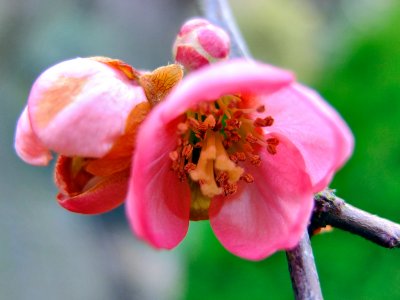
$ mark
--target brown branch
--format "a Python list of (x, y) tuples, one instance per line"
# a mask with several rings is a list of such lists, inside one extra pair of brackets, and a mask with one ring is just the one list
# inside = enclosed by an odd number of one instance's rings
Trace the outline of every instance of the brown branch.
[(310, 299), (315, 300), (323, 299), (321, 290), (317, 271), (308, 233), (306, 231), (304, 235), (297, 246), (293, 249), (286, 252), (287, 259), (293, 290), (295, 295), (295, 299), (300, 300)]
[(366, 212), (355, 207), (347, 203), (342, 199), (335, 196), (331, 190), (327, 190), (318, 194), (314, 198), (315, 202), (315, 206), (309, 230), (310, 235), (318, 229), (327, 225), (330, 225), (363, 237), (381, 246), (388, 248), (400, 248), (400, 225), (388, 220)]

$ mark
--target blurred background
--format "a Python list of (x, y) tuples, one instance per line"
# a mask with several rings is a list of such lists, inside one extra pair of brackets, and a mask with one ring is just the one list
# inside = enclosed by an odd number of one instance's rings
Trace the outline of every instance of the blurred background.
[[(70, 0), (0, 0), (0, 300), (39, 299), (127, 299), (293, 299), (284, 251), (260, 262), (249, 262), (231, 255), (216, 240), (207, 222), (192, 223), (187, 237), (178, 248), (170, 252), (156, 251), (136, 239), (129, 230), (122, 207), (102, 216), (83, 216), (70, 213), (59, 207), (54, 199), (56, 191), (52, 181), (52, 167), (38, 168), (26, 165), (15, 156), (13, 148), (14, 127), (35, 78), (49, 66), (69, 58), (102, 55), (121, 59), (138, 68), (151, 69), (171, 62), (171, 47), (174, 37), (184, 20), (199, 13), (194, 2), (182, 0)], [(330, 187), (337, 189), (337, 194), (355, 206), (400, 223), (400, 2), (395, 0), (255, 0), (249, 1), (231, 0), (232, 9), (252, 52), (257, 59), (294, 70), (299, 80), (318, 90), (347, 120), (356, 137), (356, 146), (353, 158), (336, 176)], [(325, 299), (400, 299), (400, 251), (381, 248), (356, 236), (337, 230), (314, 237), (312, 242)]]

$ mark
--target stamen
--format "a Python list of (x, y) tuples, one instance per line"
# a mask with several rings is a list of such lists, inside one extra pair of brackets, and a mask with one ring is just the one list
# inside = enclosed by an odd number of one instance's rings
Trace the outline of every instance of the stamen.
[(277, 153), (276, 147), (279, 145), (279, 139), (274, 137), (275, 138), (269, 138), (266, 140), (267, 144), (267, 151), (271, 154), (273, 155)]
[(251, 174), (247, 173), (246, 173), (242, 175), (240, 179), (245, 181), (246, 183), (250, 183), (254, 182), (254, 178)]
[(274, 121), (274, 119), (270, 116), (267, 117), (263, 119), (261, 118), (256, 118), (256, 120), (254, 122), (254, 126), (259, 127), (265, 127), (273, 125)]
[(182, 152), (182, 156), (186, 158), (187, 159), (189, 159), (191, 157), (193, 150), (193, 146), (189, 144), (188, 144), (184, 146)]
[(246, 141), (250, 143), (251, 144), (257, 143), (258, 139), (251, 133), (248, 133), (246, 137)]
[[(256, 107), (250, 107), (242, 99), (240, 95), (222, 96), (214, 102), (202, 102), (191, 111), (187, 112), (185, 121), (178, 124), (177, 129), (178, 138), (176, 151), (169, 152), (169, 156), (172, 162), (171, 167), (181, 181), (188, 180), (192, 191), (197, 191), (192, 195), (198, 195), (191, 201), (191, 219), (199, 219), (208, 218), (208, 207), (213, 197), (220, 195), (228, 196), (237, 192), (239, 179), (244, 183), (254, 183), (254, 177), (245, 171), (243, 167), (238, 165), (246, 161), (257, 167), (261, 165), (261, 158), (258, 152), (261, 148), (271, 154), (276, 154), (279, 139), (275, 137), (266, 139), (260, 127), (267, 127), (273, 125), (274, 121), (273, 117), (262, 115), (256, 118), (255, 115), (264, 113), (266, 109), (263, 104)], [(204, 200), (200, 201), (201, 196)]]
[(263, 113), (265, 111), (265, 107), (266, 106), (262, 105), (260, 106), (255, 110), (259, 113)]
[(246, 159), (246, 154), (243, 152), (236, 152), (237, 159), (240, 161), (245, 161)]
[(259, 166), (261, 165), (261, 160), (259, 155), (252, 154), (250, 153), (246, 153), (249, 159), (250, 163), (258, 167)]
[(177, 150), (173, 151), (169, 153), (169, 156), (172, 161), (176, 161), (179, 157), (179, 155), (177, 151), (175, 151)]
[(189, 127), (187, 123), (179, 123), (177, 127), (177, 133), (178, 135), (182, 135), (186, 133), (188, 131)]
[(216, 178), (216, 180), (219, 184), (220, 186), (229, 179), (228, 173), (225, 171), (221, 172), (219, 172)]
[(224, 195), (226, 196), (236, 193), (238, 188), (236, 183), (232, 183), (230, 184), (228, 183), (224, 185), (223, 188)]
[(184, 169), (187, 173), (191, 173), (190, 172), (195, 170), (196, 168), (196, 164), (192, 163), (187, 163), (184, 168)]
[(226, 125), (225, 130), (231, 130), (240, 128), (241, 124), (241, 123), (238, 119), (234, 118), (236, 119), (229, 119), (226, 121), (227, 127)]
[(204, 122), (204, 125), (208, 127), (209, 129), (213, 129), (215, 127), (216, 121), (213, 115), (208, 115)]

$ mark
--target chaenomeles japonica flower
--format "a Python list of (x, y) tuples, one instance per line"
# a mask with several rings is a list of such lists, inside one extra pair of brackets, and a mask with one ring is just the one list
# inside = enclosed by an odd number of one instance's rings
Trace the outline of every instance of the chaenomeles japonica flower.
[[(175, 59), (192, 71), (182, 80), (178, 65), (171, 65), (144, 75), (119, 61), (105, 60), (84, 60), (108, 71), (104, 75), (98, 70), (90, 73), (91, 68), (83, 66), (82, 58), (73, 66), (46, 71), (35, 83), (28, 101), (28, 108), (23, 113), (17, 126), (16, 143), (17, 152), (27, 163), (46, 164), (49, 159), (49, 149), (61, 154), (56, 165), (56, 182), (60, 189), (59, 203), (68, 209), (84, 213), (99, 213), (111, 209), (126, 199), (127, 214), (133, 230), (139, 237), (157, 248), (171, 249), (180, 243), (186, 234), (190, 220), (209, 220), (218, 239), (231, 252), (241, 257), (254, 260), (262, 259), (278, 250), (291, 248), (298, 242), (308, 223), (313, 205), (313, 194), (327, 187), (334, 174), (348, 159), (353, 149), (353, 136), (342, 118), (315, 92), (295, 82), (292, 73), (259, 62), (246, 60), (229, 60), (212, 64), (190, 64), (190, 51)], [(208, 37), (200, 43), (203, 50), (198, 50), (199, 30), (203, 27), (212, 28), (208, 22), (198, 19), (175, 41), (174, 48), (178, 49), (182, 41), (186, 49), (192, 43), (197, 54), (217, 43), (214, 39), (221, 39), (223, 47), (230, 44), (223, 35), (206, 33)], [(77, 77), (90, 81), (82, 85)], [(219, 58), (227, 58), (227, 52)], [(193, 60), (199, 59), (195, 53)]]
[[(57, 198), (59, 204), (70, 211), (87, 214), (94, 214), (106, 212), (122, 204), (126, 197), (132, 156), (138, 127), (151, 109), (182, 77), (182, 68), (177, 65), (171, 65), (157, 69), (153, 72), (139, 72), (122, 61), (103, 57), (94, 57), (90, 58), (78, 58), (62, 62), (46, 70), (35, 82), (29, 95), (28, 102), (19, 119), (16, 130), (15, 143), (16, 152), (24, 161), (33, 165), (47, 165), (52, 158), (51, 150), (58, 154), (55, 170), (55, 182), (59, 190)], [(159, 81), (160, 76), (163, 80)]]

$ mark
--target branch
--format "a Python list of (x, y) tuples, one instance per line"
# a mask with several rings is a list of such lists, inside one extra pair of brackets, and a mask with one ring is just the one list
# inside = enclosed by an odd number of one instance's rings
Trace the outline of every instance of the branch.
[(226, 0), (197, 0), (198, 3), (202, 12), (203, 16), (207, 19), (212, 23), (222, 28), (229, 34), (231, 41), (231, 52), (230, 54), (231, 58), (240, 57), (250, 58), (251, 55), (245, 42), (237, 26), (231, 11), (229, 4)]
[(306, 232), (297, 246), (293, 249), (286, 252), (291, 280), (294, 293), (297, 300), (309, 299), (316, 300), (323, 299), (321, 290), (317, 271), (308, 233)]
[(316, 230), (327, 225), (330, 225), (363, 237), (381, 246), (388, 248), (400, 248), (400, 225), (380, 217), (373, 215), (348, 204), (342, 199), (335, 196), (332, 191), (327, 190), (318, 194), (314, 197), (315, 202), (315, 206), (309, 229), (310, 235)]

